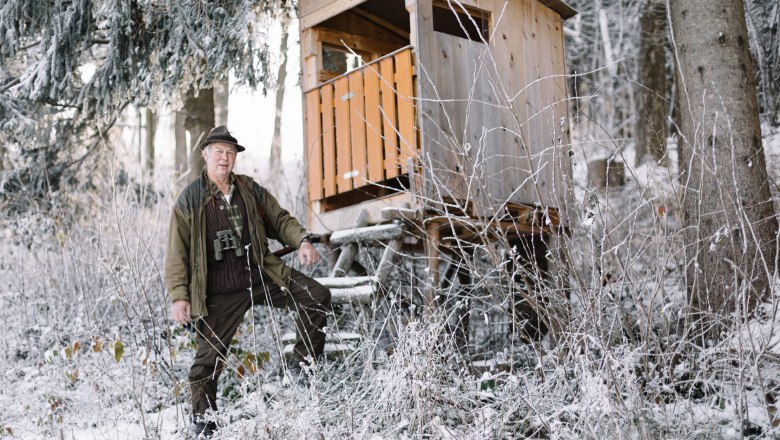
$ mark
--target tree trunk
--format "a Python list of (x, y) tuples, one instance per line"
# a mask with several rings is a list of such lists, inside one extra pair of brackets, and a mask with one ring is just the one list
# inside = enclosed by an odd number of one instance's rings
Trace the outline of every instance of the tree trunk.
[(212, 88), (196, 91), (190, 89), (185, 98), (183, 111), (185, 115), (184, 120), (184, 125), (185, 129), (189, 135), (189, 144), (188, 146), (189, 158), (188, 182), (192, 181), (199, 177), (205, 165), (201, 152), (198, 147), (200, 143), (204, 140), (208, 133), (215, 126), (214, 93)]
[(282, 33), (279, 54), (281, 61), (278, 70), (276, 85), (276, 108), (273, 134), (270, 155), (269, 168), (271, 176), (271, 182), (277, 183), (282, 174), (281, 165), (281, 123), (285, 88), (284, 84), (286, 80), (287, 71), (286, 67), (287, 61), (287, 52), (289, 32), (289, 27), (290, 17), (286, 13), (281, 19)]
[(737, 318), (751, 312), (756, 303), (767, 297), (775, 270), (777, 222), (774, 215), (766, 169), (759, 120), (754, 72), (748, 47), (743, 0), (677, 0), (671, 2), (672, 27), (679, 61), (681, 138), (682, 163), (686, 168), (683, 175), (685, 194), (682, 202), (686, 235), (687, 279), (692, 322), (701, 330), (702, 342), (720, 337), (722, 330)]
[(638, 70), (638, 89), (636, 133), (636, 164), (648, 159), (658, 161), (666, 156), (667, 118), (668, 111), (665, 50), (666, 34), (666, 5), (665, 0), (646, 0), (643, 9), (640, 26), (640, 44)]
[(188, 148), (186, 138), (186, 131), (184, 127), (184, 123), (185, 115), (183, 111), (176, 111), (174, 121), (175, 152), (174, 159), (175, 175), (177, 179), (186, 173), (188, 168), (187, 157)]
[(229, 81), (227, 76), (221, 80), (215, 83), (214, 92), (214, 103), (215, 121), (214, 126), (227, 125), (228, 123), (229, 88)]
[(145, 149), (144, 153), (145, 159), (145, 169), (152, 177), (154, 173), (155, 159), (155, 151), (154, 140), (156, 129), (156, 120), (154, 112), (150, 108), (146, 108), (145, 115), (145, 135), (146, 133), (145, 141)]

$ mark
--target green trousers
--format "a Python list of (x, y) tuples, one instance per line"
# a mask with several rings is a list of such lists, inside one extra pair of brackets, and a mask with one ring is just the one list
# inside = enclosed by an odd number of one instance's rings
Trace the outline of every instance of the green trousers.
[(207, 296), (208, 315), (197, 322), (198, 346), (197, 353), (189, 374), (193, 416), (203, 415), (209, 408), (216, 410), (217, 385), (220, 374), (227, 366), (226, 358), (230, 342), (247, 312), (253, 303), (298, 311), (298, 316), (295, 323), (298, 336), (298, 340), (294, 348), (294, 355), (299, 361), (310, 355), (315, 360), (322, 354), (325, 342), (325, 334), (320, 330), (325, 326), (331, 298), (330, 290), (312, 279), (293, 269), (290, 284), (290, 291), (284, 290), (266, 278), (263, 283), (254, 288), (251, 296), (248, 291), (221, 295)]

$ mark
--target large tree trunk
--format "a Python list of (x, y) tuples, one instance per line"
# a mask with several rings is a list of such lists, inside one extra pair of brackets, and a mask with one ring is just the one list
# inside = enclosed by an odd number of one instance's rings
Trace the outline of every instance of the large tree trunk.
[(281, 19), (282, 31), (279, 55), (282, 59), (278, 69), (276, 85), (276, 108), (274, 126), (274, 130), (272, 139), (269, 164), (270, 166), (271, 182), (277, 183), (282, 174), (281, 165), (281, 123), (285, 88), (284, 84), (286, 80), (287, 71), (286, 67), (287, 61), (287, 52), (289, 32), (289, 27), (290, 17), (286, 13)]
[(197, 97), (195, 90), (190, 90), (185, 97), (183, 112), (185, 113), (184, 126), (189, 135), (189, 143), (188, 147), (189, 157), (189, 161), (188, 182), (198, 178), (205, 165), (205, 164), (198, 146), (205, 138), (210, 130), (214, 127), (215, 123), (214, 100), (214, 93), (212, 88), (197, 91)]
[(665, 157), (666, 153), (667, 121), (667, 115), (669, 107), (666, 100), (667, 96), (666, 64), (665, 57), (666, 27), (666, 5), (665, 0), (645, 0), (643, 8), (640, 26), (640, 44), (638, 70), (638, 87), (636, 134), (636, 164), (648, 159), (658, 161)]
[(735, 317), (751, 311), (756, 303), (767, 296), (775, 269), (777, 224), (771, 199), (761, 135), (753, 65), (749, 54), (743, 0), (676, 0), (671, 2), (673, 34), (679, 63), (682, 163), (687, 167), (683, 176), (685, 190), (683, 204), (687, 258), (687, 283), (693, 319), (705, 339), (717, 338)]

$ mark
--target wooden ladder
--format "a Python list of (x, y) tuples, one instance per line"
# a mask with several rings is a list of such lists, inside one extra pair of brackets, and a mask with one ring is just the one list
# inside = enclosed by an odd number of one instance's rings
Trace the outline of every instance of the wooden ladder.
[[(335, 231), (330, 235), (329, 244), (341, 247), (339, 257), (328, 277), (314, 278), (322, 285), (329, 288), (332, 294), (331, 301), (333, 305), (371, 306), (386, 283), (401, 246), (405, 233), (404, 223), (393, 212), (403, 208), (388, 208), (382, 212), (383, 218), (393, 219), (389, 223), (367, 226), (367, 212), (362, 210), (354, 227), (350, 229)], [(373, 246), (383, 246), (384, 250), (373, 274), (362, 276), (351, 276), (347, 273), (358, 255), (358, 243)], [(354, 332), (342, 332), (338, 331), (327, 335), (324, 355), (331, 357), (337, 357), (355, 350), (362, 339), (362, 335)], [(292, 354), (297, 335), (293, 332), (289, 332), (282, 335), (283, 353), (286, 357)]]

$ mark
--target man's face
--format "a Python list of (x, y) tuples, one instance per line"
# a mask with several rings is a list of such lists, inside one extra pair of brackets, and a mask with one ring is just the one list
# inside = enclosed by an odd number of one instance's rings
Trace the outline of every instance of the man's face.
[(223, 180), (227, 178), (234, 168), (237, 153), (235, 145), (224, 143), (212, 143), (204, 151), (204, 159), (206, 163), (208, 176), (214, 179), (218, 179)]

